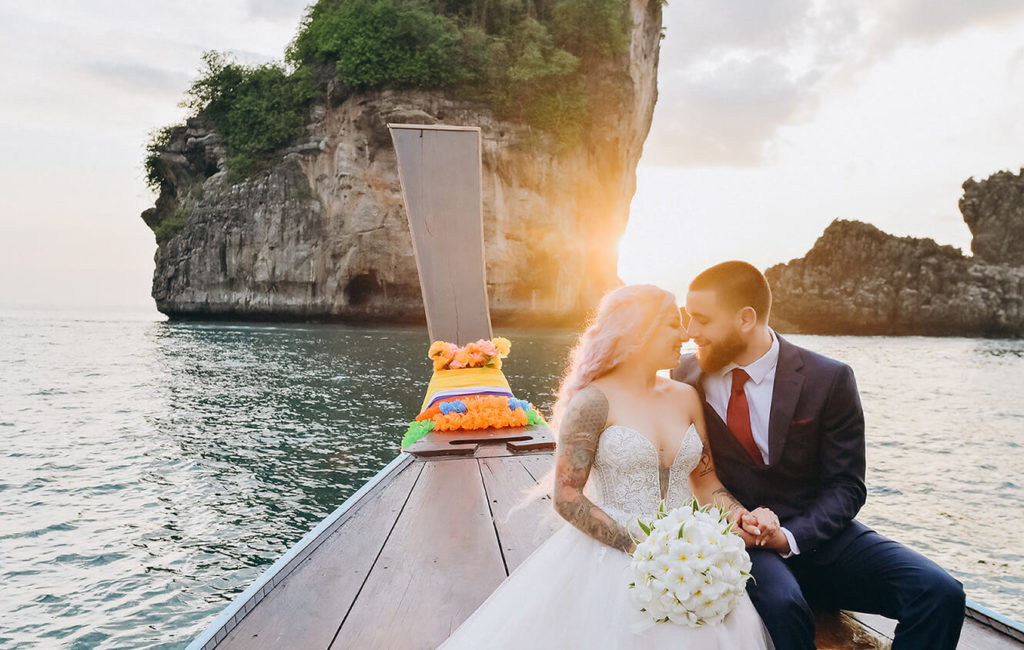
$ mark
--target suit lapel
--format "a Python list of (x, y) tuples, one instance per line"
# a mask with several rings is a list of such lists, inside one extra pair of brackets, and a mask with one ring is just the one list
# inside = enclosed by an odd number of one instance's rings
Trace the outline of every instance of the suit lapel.
[(779, 355), (773, 387), (772, 400), (769, 419), (769, 466), (776, 464), (781, 458), (804, 380), (804, 375), (797, 371), (804, 365), (798, 349), (779, 336)]
[(703, 406), (709, 437), (712, 431), (721, 431), (726, 433), (716, 438), (727, 438), (729, 442), (738, 452), (738, 456), (744, 458), (752, 467), (755, 463), (750, 457), (746, 450), (728, 427), (727, 423), (721, 418), (717, 412), (708, 402), (703, 386), (703, 380), (705, 375), (695, 357), (691, 357), (691, 363), (682, 363), (673, 374), (673, 377), (692, 386), (697, 390)]

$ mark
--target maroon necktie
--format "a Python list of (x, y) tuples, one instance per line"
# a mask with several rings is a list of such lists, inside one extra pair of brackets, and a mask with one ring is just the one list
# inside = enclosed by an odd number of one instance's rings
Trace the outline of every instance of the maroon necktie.
[(727, 410), (727, 425), (737, 439), (743, 446), (754, 461), (759, 465), (763, 465), (763, 460), (759, 449), (754, 441), (751, 428), (749, 407), (744, 388), (745, 383), (749, 380), (749, 376), (743, 369), (737, 368), (732, 371), (732, 388)]

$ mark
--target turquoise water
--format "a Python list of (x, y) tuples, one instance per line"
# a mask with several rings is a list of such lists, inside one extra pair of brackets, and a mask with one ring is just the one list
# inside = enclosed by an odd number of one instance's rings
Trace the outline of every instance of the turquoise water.
[[(0, 554), (0, 647), (183, 647), (249, 582), (393, 457), (406, 422), (417, 410), (429, 371), (424, 328), (168, 323), (143, 314), (0, 311)], [(1024, 400), (1024, 341), (799, 336), (791, 340), (850, 362), (857, 374), (868, 422), (869, 500), (861, 519), (937, 560), (966, 584), (968, 597), (1017, 620), (1024, 620), (1024, 553), (1017, 528), (1024, 505)], [(514, 348), (505, 370), (516, 391), (547, 411), (573, 335), (565, 330), (508, 330)]]

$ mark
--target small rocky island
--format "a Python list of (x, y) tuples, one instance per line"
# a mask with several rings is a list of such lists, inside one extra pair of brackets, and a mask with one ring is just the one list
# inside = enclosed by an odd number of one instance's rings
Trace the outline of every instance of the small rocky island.
[(311, 7), (286, 57), (288, 65), (240, 66), (213, 52), (206, 56), (207, 69), (190, 90), (185, 102), (194, 112), (186, 123), (165, 128), (151, 141), (146, 166), (150, 185), (159, 193), (155, 206), (141, 214), (157, 238), (152, 294), (158, 309), (173, 318), (422, 321), (422, 299), (388, 123), (475, 125), (482, 128), (483, 198), (488, 288), (494, 322), (563, 323), (577, 321), (617, 279), (616, 242), (624, 230), (636, 182), (635, 170), (651, 121), (655, 101), (662, 4), (659, 0), (596, 0), (586, 3), (513, 0), (496, 9), (481, 0), (459, 3), (322, 0)]
[(982, 181), (966, 180), (959, 207), (972, 236), (972, 257), (965, 256), (956, 248), (940, 245), (932, 240), (893, 236), (863, 222), (839, 220), (832, 222), (805, 257), (771, 267), (765, 271), (774, 293), (773, 321), (780, 331), (817, 334), (1024, 337), (1024, 169), (1018, 175), (1004, 170)]

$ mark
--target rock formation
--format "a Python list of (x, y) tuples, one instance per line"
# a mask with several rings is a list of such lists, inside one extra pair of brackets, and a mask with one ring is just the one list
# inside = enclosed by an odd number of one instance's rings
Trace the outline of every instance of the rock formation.
[(999, 172), (980, 182), (970, 178), (963, 184), (964, 194), (959, 203), (960, 210), (973, 236), (971, 247), (975, 259), (990, 264), (1024, 266), (1024, 168), (1017, 176), (1008, 171)]
[(264, 319), (419, 321), (424, 317), (418, 277), (387, 123), (480, 125), (483, 139), (483, 201), (488, 286), (493, 322), (555, 323), (579, 320), (617, 280), (616, 241), (624, 230), (635, 185), (635, 170), (655, 105), (661, 10), (658, 0), (631, 0), (632, 28), (628, 55), (606, 74), (618, 77), (622, 91), (619, 110), (603, 112), (578, 146), (563, 148), (552, 137), (498, 117), (484, 105), (450, 98), (440, 91), (388, 90), (350, 94), (313, 107), (305, 139), (283, 152), (268, 171), (250, 179), (234, 179), (225, 165), (226, 151), (217, 133), (199, 118), (173, 132), (157, 163), (166, 182), (155, 206), (141, 215), (154, 229), (173, 213), (184, 225), (157, 247), (152, 293), (159, 310), (173, 317), (213, 317)]
[(766, 272), (774, 294), (772, 321), (780, 331), (825, 334), (889, 335), (943, 335), (1024, 337), (1024, 171), (1018, 176), (1004, 171), (982, 182), (967, 180), (960, 206), (974, 236), (974, 257), (967, 257), (953, 247), (939, 245), (932, 240), (893, 236), (865, 223), (839, 220), (832, 222), (805, 257), (771, 267)]

